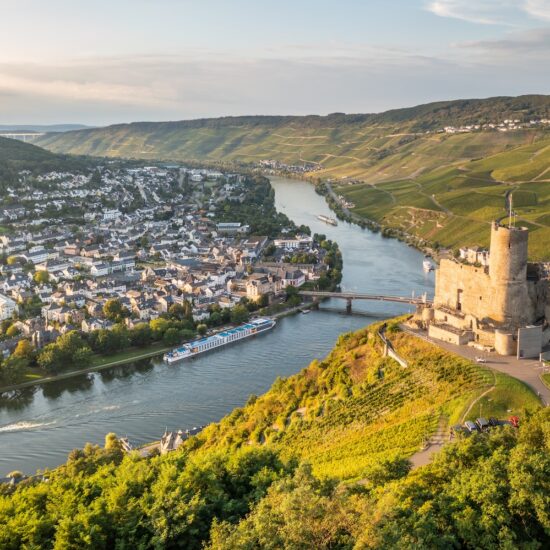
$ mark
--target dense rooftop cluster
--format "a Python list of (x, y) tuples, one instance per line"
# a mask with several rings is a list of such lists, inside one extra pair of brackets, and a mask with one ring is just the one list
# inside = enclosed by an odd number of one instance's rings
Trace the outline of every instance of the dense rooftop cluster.
[[(0, 319), (2, 323), (1, 350), (7, 358), (24, 338), (37, 350), (74, 330), (85, 333), (112, 329), (123, 321), (128, 329), (166, 315), (177, 305), (190, 309), (191, 322), (215, 326), (230, 318), (222, 312), (244, 303), (267, 305), (285, 300), (288, 287), (299, 287), (307, 282), (327, 288), (331, 283), (329, 270), (335, 254), (322, 236), (311, 236), (307, 227), (298, 228), (285, 216), (276, 213), (270, 183), (263, 178), (169, 165), (147, 166), (133, 164), (107, 163), (80, 173), (64, 171), (36, 174), (26, 171), (19, 172), (19, 188), (7, 188), (7, 205), (0, 213), (4, 224), (0, 242)], [(106, 305), (115, 301), (122, 314), (117, 317), (106, 313)]]

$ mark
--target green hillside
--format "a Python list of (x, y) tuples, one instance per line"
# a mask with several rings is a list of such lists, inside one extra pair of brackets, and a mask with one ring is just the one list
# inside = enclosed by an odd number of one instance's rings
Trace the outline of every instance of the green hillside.
[(21, 170), (39, 171), (58, 170), (80, 169), (85, 166), (85, 160), (63, 154), (55, 154), (37, 146), (17, 140), (8, 138), (0, 137), (0, 192), (7, 186), (17, 182), (17, 172)]
[[(108, 435), (104, 449), (91, 445), (71, 452), (65, 466), (47, 474), (48, 482), (27, 479), (14, 488), (0, 484), (0, 548), (203, 548), (230, 549), (382, 548), (517, 547), (542, 548), (550, 539), (549, 494), (550, 418), (531, 391), (513, 379), (477, 366), (403, 333), (391, 322), (386, 333), (397, 350), (409, 363), (407, 369), (384, 357), (376, 326), (341, 337), (332, 354), (289, 379), (276, 381), (271, 390), (261, 397), (251, 397), (248, 404), (187, 442), (179, 452), (145, 459), (136, 453), (124, 456), (116, 439)], [(489, 388), (493, 388), (483, 414), (508, 415), (508, 409), (521, 415), (523, 426), (519, 431), (509, 427), (467, 438), (445, 448), (432, 464), (411, 472), (407, 459), (433, 432), (446, 433), (448, 423), (469, 418), (468, 405)]]
[(489, 221), (506, 215), (505, 198), (507, 192), (514, 191), (514, 202), (520, 221), (531, 229), (531, 258), (550, 260), (550, 178), (550, 130), (541, 126), (510, 131), (483, 131), (449, 134), (439, 131), (447, 125), (497, 123), (510, 119), (528, 122), (533, 119), (550, 118), (550, 96), (522, 96), (515, 98), (497, 98), (440, 102), (376, 114), (309, 116), (232, 117), (175, 122), (148, 122), (128, 124), (44, 136), (36, 143), (55, 152), (104, 156), (189, 161), (194, 160), (232, 164), (248, 164), (271, 158), (290, 165), (314, 164), (318, 168), (308, 174), (313, 178), (332, 181), (337, 192), (353, 202), (355, 214), (379, 222), (384, 226), (401, 230), (430, 242), (452, 247), (470, 244), (486, 245), (489, 234)]
[[(336, 477), (341, 480), (359, 480), (380, 460), (410, 457), (435, 431), (446, 431), (448, 426), (461, 420), (469, 403), (493, 385), (491, 405), (486, 415), (507, 416), (507, 410), (534, 409), (540, 407), (537, 398), (518, 381), (499, 375), (398, 330), (390, 324), (389, 336), (395, 349), (409, 364), (410, 368), (404, 369), (393, 360), (383, 356), (383, 346), (377, 332), (378, 324), (355, 333), (342, 335), (333, 351), (322, 362), (314, 361), (307, 369), (285, 381), (277, 381), (269, 392), (258, 398), (252, 398), (244, 409), (237, 409), (220, 423), (211, 426), (197, 438), (205, 449), (265, 445), (275, 448), (285, 458), (297, 456), (311, 464), (315, 475), (324, 478)], [(508, 400), (508, 383), (513, 385), (515, 398)]]
[(453, 162), (491, 155), (509, 148), (532, 143), (541, 133), (536, 131), (502, 133), (498, 132), (452, 135), (433, 133), (448, 125), (479, 124), (491, 121), (499, 122), (509, 118), (528, 121), (534, 118), (550, 117), (550, 96), (523, 96), (516, 98), (493, 98), (485, 100), (467, 100), (433, 103), (411, 108), (394, 110), (379, 114), (349, 115), (337, 113), (326, 116), (269, 116), (231, 117), (174, 122), (143, 122), (56, 134), (49, 134), (37, 140), (37, 144), (56, 152), (151, 159), (200, 160), (247, 163), (271, 158), (290, 164), (318, 163), (321, 169), (316, 175), (323, 177), (349, 177), (374, 182), (411, 176)]
[[(363, 183), (353, 184), (333, 184), (334, 191), (354, 204), (353, 213), (380, 223), (384, 226), (396, 228), (432, 243), (436, 242), (455, 249), (464, 245), (489, 245), (490, 221), (507, 216), (507, 194), (512, 192), (513, 208), (517, 215), (517, 223), (530, 228), (530, 258), (538, 260), (550, 260), (550, 146), (550, 137), (540, 136), (530, 144), (518, 146), (478, 159), (443, 164), (441, 168), (424, 172), (415, 176), (371, 185)], [(431, 152), (436, 153), (438, 148), (433, 148)]]

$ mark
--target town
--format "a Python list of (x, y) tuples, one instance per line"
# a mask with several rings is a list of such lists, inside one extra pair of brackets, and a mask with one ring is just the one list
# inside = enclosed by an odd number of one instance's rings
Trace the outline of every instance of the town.
[(126, 348), (143, 347), (158, 342), (171, 347), (221, 325), (246, 321), (257, 309), (272, 312), (299, 304), (300, 298), (291, 290), (299, 287), (323, 289), (334, 288), (340, 280), (341, 261), (337, 247), (321, 235), (311, 235), (308, 227), (299, 227), (274, 209), (272, 190), (266, 178), (163, 164), (151, 166), (112, 162), (75, 172), (19, 173), (19, 189), (7, 188), (7, 199), (0, 213), (3, 229), (0, 239), (1, 267), (0, 290), (1, 350), (4, 360), (0, 373), (4, 385), (22, 381), (27, 368), (36, 364), (41, 371), (51, 374), (67, 368), (88, 365), (92, 353), (106, 356)]

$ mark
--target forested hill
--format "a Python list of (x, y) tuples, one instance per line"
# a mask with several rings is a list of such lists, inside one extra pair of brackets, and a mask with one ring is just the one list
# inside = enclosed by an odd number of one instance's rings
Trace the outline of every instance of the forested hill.
[(17, 175), (18, 171), (25, 170), (40, 172), (52, 170), (57, 170), (62, 171), (74, 169), (78, 170), (84, 168), (87, 164), (86, 159), (71, 156), (62, 154), (55, 154), (40, 147), (14, 139), (0, 137), (0, 190), (3, 190), (7, 186), (17, 182)]
[[(15, 487), (0, 484), (0, 548), (130, 548), (243, 549), (460, 548), (546, 548), (550, 540), (549, 494), (550, 446), (550, 418), (533, 393), (519, 382), (444, 352), (427, 343), (400, 332), (392, 322), (385, 333), (410, 366), (405, 369), (383, 355), (377, 326), (342, 336), (331, 355), (287, 380), (277, 380), (270, 391), (260, 397), (252, 396), (246, 404), (169, 455), (144, 458), (138, 453), (125, 455), (113, 434), (106, 437), (105, 449), (92, 445), (71, 452), (65, 465), (41, 479), (24, 480)], [(460, 440), (441, 451), (433, 464), (411, 471), (408, 459), (433, 432), (444, 433), (449, 423), (469, 417), (470, 404), (478, 398), (485, 414), (500, 416), (510, 409), (522, 416), (522, 427), (518, 430), (508, 426)]]

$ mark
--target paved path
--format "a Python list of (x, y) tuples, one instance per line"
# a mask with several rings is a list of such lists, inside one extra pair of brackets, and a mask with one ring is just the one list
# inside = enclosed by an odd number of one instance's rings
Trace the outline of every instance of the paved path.
[(442, 417), (439, 422), (437, 430), (430, 438), (426, 447), (420, 451), (411, 456), (409, 459), (412, 465), (413, 470), (430, 463), (433, 455), (441, 450), (447, 439), (447, 424), (444, 418)]
[(401, 325), (401, 328), (407, 333), (412, 334), (432, 343), (446, 350), (471, 360), (474, 362), (476, 357), (483, 356), (487, 361), (486, 365), (491, 368), (504, 373), (518, 379), (526, 384), (537, 393), (545, 406), (550, 405), (550, 389), (542, 381), (540, 377), (546, 368), (538, 360), (532, 359), (516, 359), (515, 357), (498, 355), (493, 352), (484, 352), (468, 346), (460, 346), (444, 342), (430, 338), (423, 332)]

